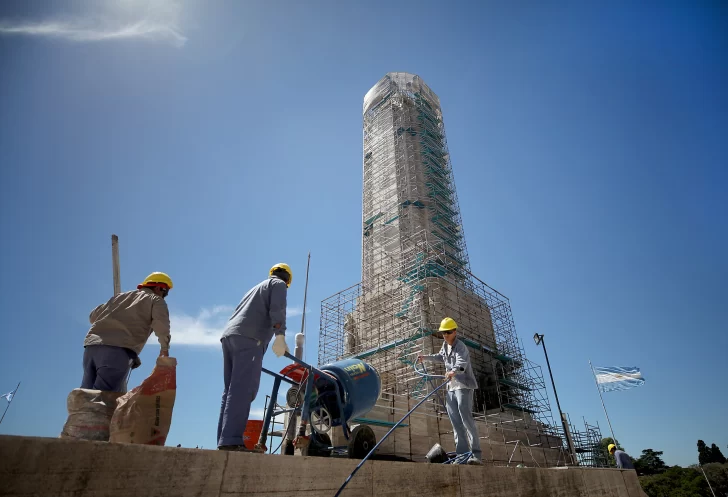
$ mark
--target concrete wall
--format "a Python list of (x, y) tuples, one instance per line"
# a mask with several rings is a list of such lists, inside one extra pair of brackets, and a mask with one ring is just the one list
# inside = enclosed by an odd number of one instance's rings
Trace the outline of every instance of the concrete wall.
[[(332, 496), (359, 462), (352, 460), (220, 452), (216, 451), (35, 438), (0, 436), (0, 496), (87, 497), (208, 497), (262, 495), (267, 497), (312, 496)], [(366, 462), (341, 495), (375, 497), (393, 496), (482, 497), (643, 497), (635, 472), (604, 469), (534, 469), (436, 465), (374, 461)]]

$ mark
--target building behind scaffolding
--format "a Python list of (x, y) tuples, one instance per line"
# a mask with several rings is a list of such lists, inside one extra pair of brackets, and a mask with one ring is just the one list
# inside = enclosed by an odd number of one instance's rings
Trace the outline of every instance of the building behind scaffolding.
[[(364, 422), (386, 427), (388, 422), (398, 420), (415, 399), (431, 392), (432, 382), (416, 373), (413, 366), (418, 354), (436, 354), (442, 343), (437, 334), (439, 322), (447, 315), (457, 321), (459, 338), (469, 347), (472, 364), (478, 383), (474, 402), (482, 437), (488, 439), (483, 455), (495, 462), (527, 462), (530, 458), (539, 465), (565, 464), (572, 455), (567, 455), (562, 441), (567, 437), (554, 424), (541, 368), (527, 359), (516, 332), (508, 299), (471, 274), (439, 99), (420, 77), (406, 73), (388, 73), (365, 95), (363, 111), (363, 173), (362, 282), (322, 301), (318, 364), (325, 364), (351, 356), (367, 360), (379, 371), (382, 381), (382, 396), (378, 405)], [(452, 446), (452, 430), (440, 399), (432, 399), (405, 432), (395, 432), (394, 440), (382, 448), (385, 452), (418, 460), (436, 442)], [(436, 366), (430, 373), (443, 374)]]

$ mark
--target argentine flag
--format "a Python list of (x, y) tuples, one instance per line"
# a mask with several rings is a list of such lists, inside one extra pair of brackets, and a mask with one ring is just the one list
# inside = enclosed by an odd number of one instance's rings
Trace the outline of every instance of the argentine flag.
[(618, 390), (625, 390), (645, 384), (645, 379), (643, 378), (639, 368), (635, 367), (594, 367), (595, 376), (597, 381), (598, 387), (602, 392), (606, 392)]

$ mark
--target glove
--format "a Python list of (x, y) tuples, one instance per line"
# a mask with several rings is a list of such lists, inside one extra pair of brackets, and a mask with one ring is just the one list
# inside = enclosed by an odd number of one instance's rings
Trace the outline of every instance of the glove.
[(285, 353), (289, 353), (288, 347), (286, 343), (284, 334), (280, 334), (276, 336), (273, 344), (272, 349), (276, 356), (279, 357), (283, 356)]

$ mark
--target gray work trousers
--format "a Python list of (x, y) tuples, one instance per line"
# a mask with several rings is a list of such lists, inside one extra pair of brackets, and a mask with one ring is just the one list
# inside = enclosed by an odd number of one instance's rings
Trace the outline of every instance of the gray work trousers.
[(473, 398), (474, 390), (470, 389), (458, 389), (447, 392), (446, 401), (446, 407), (449, 418), (453, 427), (457, 454), (464, 454), (471, 451), (474, 457), (481, 459), (482, 455), (477, 428), (472, 414)]
[(224, 371), (224, 387), (217, 431), (217, 440), (218, 446), (243, 445), (243, 434), (249, 417), (250, 407), (258, 392), (262, 370), (262, 360), (268, 344), (255, 339), (236, 335), (230, 335), (221, 339), (223, 353)]
[(117, 392), (126, 392), (126, 382), (132, 363), (134, 353), (128, 349), (120, 347), (104, 345), (93, 345), (85, 347), (83, 358), (83, 367), (84, 373), (81, 388)]

